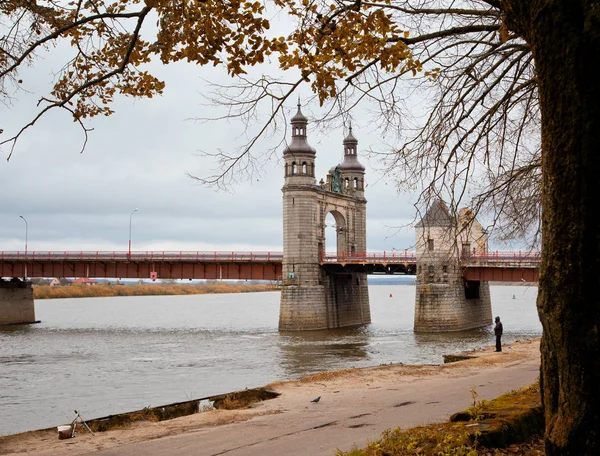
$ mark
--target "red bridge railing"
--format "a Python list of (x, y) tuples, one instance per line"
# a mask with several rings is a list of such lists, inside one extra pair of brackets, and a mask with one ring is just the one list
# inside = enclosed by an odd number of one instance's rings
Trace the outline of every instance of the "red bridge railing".
[[(356, 252), (326, 253), (321, 255), (321, 263), (381, 263), (385, 264), (416, 263), (416, 252), (402, 251), (403, 252), (394, 251), (392, 252)], [(483, 254), (473, 254), (463, 255), (461, 259), (463, 263), (471, 265), (482, 264), (497, 264), (499, 265), (511, 263), (538, 263), (542, 260), (540, 252), (526, 251), (499, 252), (497, 251)]]
[(416, 253), (406, 251), (400, 252), (395, 251), (391, 252), (354, 252), (328, 253), (322, 254), (320, 260), (323, 263), (407, 263), (412, 263), (416, 262)]
[(43, 261), (132, 261), (170, 261), (174, 260), (194, 262), (205, 261), (234, 261), (263, 262), (281, 262), (283, 258), (283, 252), (261, 252), (201, 251), (135, 251), (131, 252), (123, 251), (43, 251), (19, 252), (1, 251), (0, 260)]
[[(131, 252), (123, 251), (31, 251), (26, 253), (18, 251), (0, 251), (0, 261), (16, 260), (21, 261), (175, 261), (198, 262), (281, 262), (283, 258), (283, 252), (250, 251), (246, 252), (224, 251), (135, 251)], [(355, 252), (325, 253), (321, 255), (320, 262), (325, 263), (416, 263), (416, 253), (408, 251), (393, 251), (391, 252)], [(540, 252), (528, 251), (500, 252), (496, 251), (483, 254), (471, 253), (462, 257), (463, 263), (474, 264), (538, 263), (542, 260)]]
[(463, 256), (463, 261), (471, 264), (486, 263), (502, 264), (507, 263), (539, 263), (541, 260), (541, 252), (535, 251), (524, 251), (502, 252), (495, 251), (497, 252), (488, 252), (481, 254), (472, 253), (468, 255)]

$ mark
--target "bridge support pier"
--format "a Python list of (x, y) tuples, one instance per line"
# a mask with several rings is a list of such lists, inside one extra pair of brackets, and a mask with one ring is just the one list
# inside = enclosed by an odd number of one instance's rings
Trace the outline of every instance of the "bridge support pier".
[(22, 281), (15, 279), (8, 281), (0, 279), (0, 325), (24, 324), (35, 323), (35, 315), (33, 293), (31, 282)]
[(358, 142), (350, 130), (344, 141), (344, 159), (340, 164), (330, 170), (326, 179), (317, 183), (315, 177), (316, 150), (307, 143), (307, 120), (298, 104), (298, 113), (291, 119), (292, 141), (283, 152), (285, 182), (283, 188), (283, 235), (282, 286), (279, 325), (279, 330), (316, 330), (360, 325), (371, 322), (366, 273), (344, 271), (328, 271), (322, 264), (327, 245), (326, 238), (327, 217), (330, 213), (334, 219), (336, 254), (343, 256), (344, 252), (366, 252), (366, 206), (364, 177), (365, 169), (357, 159)]
[(472, 281), (464, 281), (461, 276), (456, 276), (454, 280), (443, 283), (437, 282), (427, 282), (417, 277), (414, 332), (436, 332), (459, 331), (483, 327), (492, 324), (492, 312), (489, 286), (488, 282)]
[(371, 323), (369, 299), (366, 273), (329, 274), (323, 271), (323, 278), (320, 283), (312, 284), (301, 284), (290, 279), (284, 282), (281, 294), (279, 330), (315, 330), (348, 327)]
[(468, 208), (459, 209), (458, 213), (451, 212), (441, 199), (433, 202), (422, 219), (415, 227), (416, 235), (417, 278), (414, 328), (414, 332), (437, 332), (458, 331), (478, 328), (492, 324), (491, 300), (488, 282), (464, 279), (462, 263), (473, 254), (480, 255), (487, 251), (488, 238), (487, 233)]

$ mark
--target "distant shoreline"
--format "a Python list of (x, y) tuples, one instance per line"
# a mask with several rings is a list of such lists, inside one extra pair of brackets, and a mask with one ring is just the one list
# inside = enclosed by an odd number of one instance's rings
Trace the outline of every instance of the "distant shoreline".
[(215, 283), (191, 284), (137, 284), (133, 285), (115, 284), (80, 285), (60, 286), (53, 287), (47, 286), (37, 286), (33, 287), (34, 300), (50, 299), (83, 298), (100, 297), (137, 296), (180, 295), (214, 294), (233, 293), (244, 293), (274, 291), (278, 289), (274, 284), (256, 283), (238, 283), (219, 282)]
[[(180, 295), (239, 293), (248, 293), (255, 292), (276, 291), (280, 289), (277, 285), (269, 283), (252, 283), (212, 282), (211, 283), (189, 284), (176, 283), (172, 284), (165, 283), (151, 284), (111, 284), (113, 283), (91, 285), (47, 286), (33, 286), (34, 299), (38, 300), (47, 299), (87, 298), (96, 297), (141, 296)], [(383, 280), (370, 281), (369, 285), (376, 286), (385, 285), (414, 286), (416, 282), (405, 280)], [(488, 282), (493, 286), (537, 286), (537, 283), (502, 282)]]

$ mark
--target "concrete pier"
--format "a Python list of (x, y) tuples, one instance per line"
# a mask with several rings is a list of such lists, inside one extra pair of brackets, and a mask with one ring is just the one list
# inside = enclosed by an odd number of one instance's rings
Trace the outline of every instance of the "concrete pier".
[(279, 330), (315, 330), (355, 326), (371, 322), (369, 299), (366, 274), (326, 274), (323, 279), (323, 283), (315, 285), (293, 285), (289, 283), (282, 288), (279, 325)]
[(33, 292), (31, 283), (17, 279), (7, 280), (0, 279), (0, 325), (27, 324), (36, 322), (34, 305)]
[(416, 225), (417, 267), (416, 295), (414, 325), (415, 332), (437, 332), (458, 331), (478, 328), (492, 324), (491, 300), (488, 282), (464, 280), (460, 262), (468, 259), (471, 254), (484, 254), (487, 250), (487, 234), (468, 209), (461, 209), (457, 215), (452, 214), (442, 200), (434, 202), (420, 222)]
[(285, 162), (285, 183), (283, 187), (283, 228), (284, 244), (279, 326), (279, 330), (313, 330), (354, 326), (371, 322), (366, 273), (329, 273), (320, 263), (326, 247), (325, 233), (326, 219), (329, 213), (335, 218), (337, 254), (366, 252), (366, 200), (364, 196), (364, 168), (357, 160), (357, 141), (350, 131), (344, 142), (344, 157), (342, 163), (331, 169), (326, 178), (317, 184), (314, 173), (316, 152), (307, 142), (307, 120), (298, 106), (298, 113), (291, 119), (292, 141), (283, 154)]

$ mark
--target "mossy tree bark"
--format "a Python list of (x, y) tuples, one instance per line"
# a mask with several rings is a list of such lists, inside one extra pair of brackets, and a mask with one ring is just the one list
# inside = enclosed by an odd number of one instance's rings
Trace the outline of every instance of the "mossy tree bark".
[(541, 380), (546, 427), (546, 454), (551, 455), (575, 455), (598, 454), (600, 444), (600, 128), (600, 0), (509, 0), (503, 3), (509, 27), (525, 38), (531, 47), (536, 63), (542, 119), (542, 160), (543, 180), (542, 261), (537, 307), (543, 327)]

